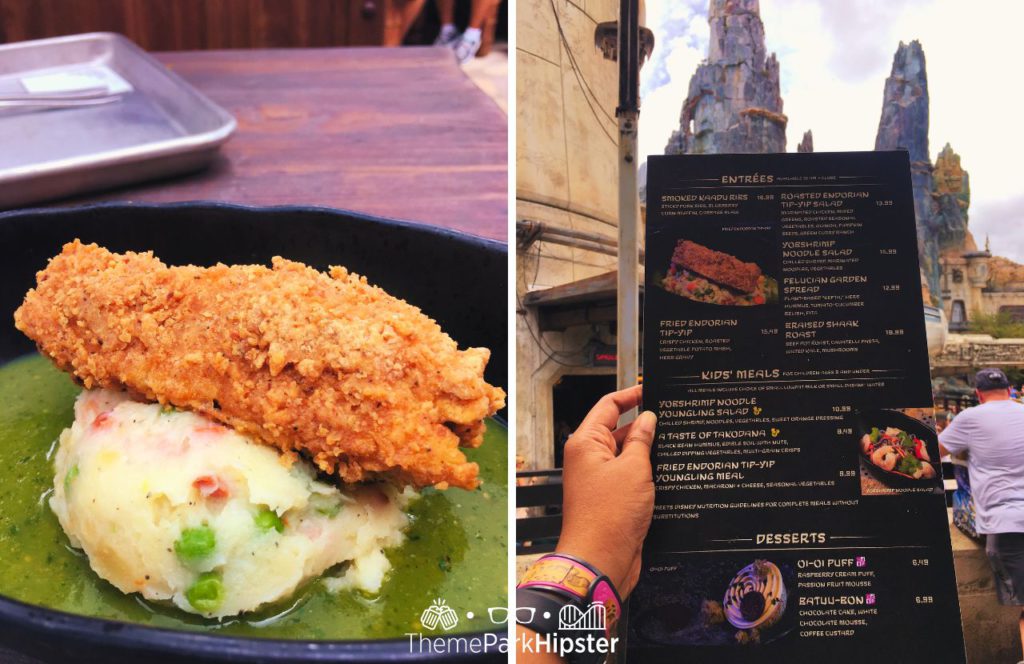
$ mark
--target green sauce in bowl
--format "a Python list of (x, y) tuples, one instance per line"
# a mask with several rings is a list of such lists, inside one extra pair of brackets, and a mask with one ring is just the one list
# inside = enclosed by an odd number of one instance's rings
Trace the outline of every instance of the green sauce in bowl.
[[(411, 509), (413, 519), (404, 544), (387, 552), (393, 566), (378, 596), (368, 597), (354, 591), (329, 593), (319, 581), (310, 582), (285, 602), (217, 623), (123, 593), (98, 577), (90, 568), (85, 554), (72, 548), (47, 503), (53, 482), (52, 451), (59, 433), (73, 421), (73, 402), (80, 389), (41, 356), (30, 356), (0, 367), (0, 595), (32, 604), (83, 615), (160, 627), (251, 637), (328, 640), (402, 638), (406, 633), (458, 633), (501, 629), (488, 619), (488, 608), (507, 606), (507, 432), (499, 423), (489, 420), (484, 446), (466, 452), (470, 460), (479, 463), (482, 486), (476, 491), (426, 489)], [(418, 620), (435, 599), (442, 599), (458, 614), (458, 626), (449, 631), (425, 629)]]

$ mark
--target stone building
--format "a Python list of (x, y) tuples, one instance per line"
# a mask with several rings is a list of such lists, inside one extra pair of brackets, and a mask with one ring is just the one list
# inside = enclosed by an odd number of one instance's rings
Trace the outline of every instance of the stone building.
[(980, 314), (987, 315), (1006, 313), (1019, 320), (1024, 320), (1024, 267), (1003, 257), (993, 256), (986, 237), (984, 249), (979, 249), (967, 225), (970, 197), (969, 176), (960, 164), (960, 156), (947, 144), (937, 157), (933, 170), (933, 197), (939, 210), (947, 218), (954, 217), (959, 220), (954, 224), (942, 223), (938, 240), (940, 250), (939, 263), (941, 298), (950, 332), (968, 331), (972, 318)]
[(618, 128), (615, 114), (618, 92), (618, 64), (605, 59), (595, 45), (594, 33), (598, 22), (618, 20), (617, 0), (522, 0), (518, 6), (517, 40), (516, 185), (517, 251), (516, 295), (517, 388), (515, 398), (517, 417), (517, 452), (530, 468), (552, 468), (556, 461), (554, 404), (563, 388), (581, 376), (600, 375), (598, 391), (614, 385), (614, 366), (593, 366), (590, 352), (595, 343), (614, 343), (614, 329), (604, 325), (554, 323), (532, 298), (545, 296), (550, 290), (613, 271), (616, 265)]
[(990, 281), (989, 265), (992, 255), (988, 249), (978, 251), (971, 242), (959, 247), (952, 247), (944, 251), (940, 260), (942, 299), (950, 332), (960, 332), (968, 329), (970, 317), (981, 311), (989, 314), (990, 310), (985, 301), (984, 292)]
[[(610, 0), (527, 0), (518, 13), (517, 120), (517, 449), (529, 469), (558, 467), (563, 440), (600, 395), (615, 388), (615, 316), (618, 194), (617, 183), (617, 67), (593, 48), (596, 23), (616, 20), (618, 3)], [(784, 152), (786, 120), (779, 91), (779, 65), (774, 55), (766, 53), (758, 0), (709, 0), (710, 40), (708, 58), (691, 79), (690, 94), (681, 112), (680, 130), (671, 138), (665, 152)]]
[[(618, 3), (610, 0), (527, 0), (518, 13), (517, 118), (517, 450), (529, 469), (560, 466), (560, 450), (566, 436), (600, 395), (615, 388), (615, 316), (618, 194), (617, 183), (617, 67), (593, 48), (596, 23), (616, 20)], [(708, 57), (691, 78), (688, 98), (681, 111), (680, 130), (671, 137), (665, 153), (784, 152), (786, 122), (779, 90), (779, 66), (774, 54), (767, 54), (758, 0), (709, 0), (710, 43)]]
[(972, 320), (980, 314), (984, 315), (1007, 314), (1017, 321), (1024, 321), (1024, 267), (1005, 258), (992, 255), (987, 242), (984, 249), (978, 251), (972, 238), (968, 238), (963, 245), (945, 250), (940, 258), (942, 295), (944, 307), (951, 332), (967, 331)]

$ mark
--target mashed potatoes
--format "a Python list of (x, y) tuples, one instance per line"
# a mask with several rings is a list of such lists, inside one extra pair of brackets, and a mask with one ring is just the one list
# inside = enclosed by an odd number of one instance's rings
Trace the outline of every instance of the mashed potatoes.
[(185, 611), (215, 617), (234, 615), (289, 596), (302, 582), (341, 562), (350, 562), (342, 578), (330, 580), (333, 587), (353, 587), (376, 593), (390, 565), (382, 550), (400, 544), (408, 518), (403, 510), (415, 494), (380, 485), (338, 489), (316, 480), (312, 467), (304, 462), (287, 463), (276, 450), (250, 441), (240, 434), (195, 414), (132, 401), (120, 394), (104, 390), (84, 391), (75, 404), (75, 423), (60, 436), (51, 506), (74, 546), (84, 550), (95, 572), (125, 593), (137, 592), (149, 600), (169, 600)]

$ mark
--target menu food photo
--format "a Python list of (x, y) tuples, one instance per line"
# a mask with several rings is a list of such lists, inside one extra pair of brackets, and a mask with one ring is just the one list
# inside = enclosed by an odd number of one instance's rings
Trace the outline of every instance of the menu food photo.
[(643, 335), (644, 407), (659, 415), (652, 460), (656, 490), (654, 517), (645, 545), (641, 579), (629, 602), (627, 635), (628, 662), (808, 661), (821, 655), (833, 662), (859, 661), (867, 652), (888, 662), (965, 662), (931, 393), (909, 157), (905, 151), (794, 154), (653, 156), (649, 159)]

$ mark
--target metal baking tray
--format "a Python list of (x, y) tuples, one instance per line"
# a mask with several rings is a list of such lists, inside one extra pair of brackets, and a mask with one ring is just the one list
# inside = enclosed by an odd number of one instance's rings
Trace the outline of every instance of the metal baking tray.
[(36, 91), (41, 87), (81, 86), (83, 80), (101, 80), (104, 88), (122, 90), (119, 100), (101, 105), (64, 108), (0, 108), (0, 209), (7, 208), (199, 169), (208, 164), (237, 125), (234, 118), (125, 37), (114, 33), (91, 33), (0, 45), (0, 97)]

